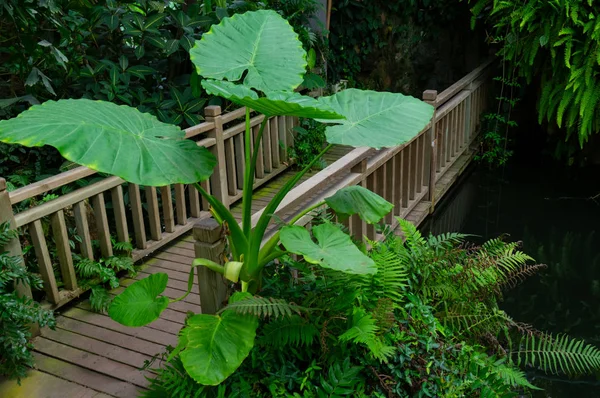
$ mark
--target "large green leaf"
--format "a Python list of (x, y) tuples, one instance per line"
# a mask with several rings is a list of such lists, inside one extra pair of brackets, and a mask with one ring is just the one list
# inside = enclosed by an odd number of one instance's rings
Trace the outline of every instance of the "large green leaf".
[(164, 273), (155, 273), (146, 278), (136, 282), (126, 288), (124, 292), (114, 298), (109, 308), (108, 313), (111, 318), (117, 322), (126, 326), (134, 327), (138, 327), (146, 325), (157, 319), (169, 303), (169, 299), (164, 296), (159, 296), (166, 288), (168, 280), (168, 275)]
[(102, 172), (118, 176), (127, 181), (142, 185), (159, 186), (175, 183), (192, 183), (205, 180), (210, 176), (216, 163), (214, 156), (205, 148), (197, 146), (193, 141), (184, 139), (185, 133), (176, 126), (159, 122), (154, 116), (140, 112), (136, 109), (107, 102), (82, 99), (51, 101), (33, 107), (16, 118), (0, 121), (0, 142), (17, 143), (29, 147), (49, 145), (58, 149), (62, 156), (71, 161)]
[(198, 74), (206, 78), (221, 80), (238, 81), (247, 70), (247, 73), (243, 81), (245, 85), (262, 91), (292, 91), (302, 83), (306, 65), (306, 54), (298, 37), (288, 22), (274, 11), (269, 10), (241, 13), (229, 18), (225, 18), (217, 25), (213, 25), (210, 31), (202, 35), (202, 39), (196, 42), (190, 53), (191, 60), (195, 64)]
[(236, 103), (250, 108), (269, 117), (281, 115), (326, 119), (342, 119), (343, 117), (332, 110), (312, 97), (304, 96), (296, 92), (267, 92), (265, 97), (259, 97), (257, 93), (250, 88), (243, 85), (237, 84), (227, 81), (221, 81), (209, 79), (202, 80), (202, 85), (209, 94), (220, 96), (228, 99)]
[(313, 242), (309, 233), (305, 228), (298, 226), (285, 226), (280, 231), (280, 239), (285, 248), (290, 252), (304, 256), (304, 258), (307, 262), (320, 265), (324, 267), (348, 273), (357, 274), (374, 274), (376, 271), (376, 267), (373, 261), (356, 247), (347, 234), (337, 227), (328, 223), (314, 227), (312, 231), (318, 243)]
[(348, 89), (328, 97), (322, 97), (318, 100), (346, 118), (337, 125), (327, 127), (326, 134), (328, 142), (359, 147), (364, 146), (376, 148), (397, 146), (406, 143), (414, 137), (428, 124), (433, 114), (433, 107), (418, 99), (400, 94), (384, 92), (366, 91), (355, 89)]
[(326, 203), (336, 212), (338, 216), (347, 217), (357, 213), (361, 219), (368, 223), (373, 224), (378, 222), (393, 209), (393, 205), (380, 196), (361, 186), (350, 186), (339, 190), (332, 196), (325, 199)]
[(186, 326), (181, 330), (179, 346), (182, 350), (180, 356), (183, 364), (188, 374), (199, 383), (205, 385), (218, 385), (234, 372), (248, 355), (254, 344), (258, 322), (258, 318), (252, 315), (241, 315), (232, 310), (226, 310), (220, 316), (203, 314), (195, 315), (189, 318)]

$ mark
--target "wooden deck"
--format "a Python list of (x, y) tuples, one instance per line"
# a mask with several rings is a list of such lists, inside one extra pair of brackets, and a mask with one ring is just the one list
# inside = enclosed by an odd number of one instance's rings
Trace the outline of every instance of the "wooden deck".
[[(48, 398), (53, 397), (136, 397), (149, 383), (146, 377), (152, 377), (152, 373), (139, 369), (155, 355), (163, 352), (167, 346), (177, 345), (177, 334), (183, 325), (188, 311), (200, 312), (198, 289), (196, 284), (191, 293), (183, 301), (171, 304), (158, 320), (143, 328), (128, 328), (113, 321), (106, 315), (92, 312), (88, 300), (81, 300), (57, 313), (57, 330), (44, 329), (39, 337), (34, 339), (36, 369), (32, 369), (20, 388), (15, 381), (0, 381), (0, 397)], [(193, 238), (188, 234), (161, 250), (152, 254), (141, 263), (139, 272), (135, 279), (125, 279), (121, 281), (121, 287), (112, 292), (117, 294), (136, 280), (158, 272), (164, 272), (170, 276), (165, 295), (171, 298), (179, 297), (185, 292), (191, 263), (194, 257)], [(256, 212), (264, 208), (280, 187), (294, 175), (295, 171), (290, 170), (283, 173), (255, 191), (252, 212)], [(353, 148), (345, 147), (335, 147), (324, 156), (326, 163), (330, 164), (349, 152)], [(232, 205), (232, 211), (237, 218), (241, 218), (241, 203)], [(300, 183), (318, 172), (314, 171), (304, 176)]]

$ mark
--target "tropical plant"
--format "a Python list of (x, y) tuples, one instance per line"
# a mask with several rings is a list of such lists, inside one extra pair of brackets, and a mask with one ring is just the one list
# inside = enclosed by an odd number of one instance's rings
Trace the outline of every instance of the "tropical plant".
[[(301, 119), (299, 126), (293, 127), (296, 134), (293, 145), (294, 146), (288, 147), (290, 158), (294, 160), (296, 166), (302, 169), (308, 165), (313, 159), (323, 148), (326, 143), (325, 130), (325, 125), (311, 119)], [(321, 164), (317, 164), (316, 167), (321, 169), (326, 166), (324, 160), (321, 160)]]
[[(361, 187), (350, 187), (305, 210), (280, 229), (262, 246), (263, 239), (274, 212), (285, 196), (322, 155), (335, 144), (380, 147), (399, 145), (413, 138), (428, 122), (434, 110), (431, 106), (411, 97), (396, 94), (350, 89), (331, 96), (316, 99), (293, 92), (302, 82), (306, 67), (306, 53), (289, 23), (274, 11), (256, 11), (225, 18), (199, 40), (189, 52), (203, 86), (208, 93), (221, 96), (246, 108), (245, 163), (242, 221), (241, 227), (227, 208), (198, 183), (211, 175), (216, 160), (209, 151), (184, 138), (183, 132), (176, 126), (163, 124), (151, 116), (125, 106), (86, 100), (50, 101), (32, 108), (15, 119), (0, 122), (0, 141), (31, 146), (51, 145), (69, 160), (141, 185), (159, 186), (176, 183), (193, 184), (210, 204), (215, 218), (227, 226), (230, 257), (225, 266), (202, 258), (193, 261), (188, 294), (191, 289), (195, 267), (204, 266), (220, 274), (241, 288), (229, 298), (229, 305), (249, 299), (260, 290), (263, 270), (267, 264), (288, 252), (303, 256), (306, 260), (330, 269), (352, 274), (375, 274), (374, 262), (353, 244), (349, 236), (334, 224), (323, 224), (312, 229), (316, 244), (307, 230), (293, 224), (316, 207), (328, 205), (340, 215), (356, 214), (369, 223), (377, 223), (393, 206), (377, 195)], [(275, 195), (253, 227), (251, 217), (252, 190), (257, 153), (269, 117), (280, 115), (316, 118), (330, 123), (326, 131), (328, 145)], [(179, 355), (187, 372), (197, 381), (206, 385), (218, 385), (237, 369), (253, 347), (259, 322), (255, 315), (240, 313), (233, 309), (226, 309), (218, 315), (202, 314), (191, 316), (180, 334), (179, 344), (173, 355)], [(108, 313), (112, 318), (126, 326), (142, 326), (158, 318), (171, 301), (161, 294), (166, 288), (169, 275), (158, 273), (133, 284), (113, 300)], [(266, 115), (251, 149), (250, 108)], [(349, 336), (351, 341), (360, 336)], [(357, 323), (363, 318), (357, 314)], [(385, 356), (384, 351), (374, 355)]]
[(568, 137), (577, 137), (580, 145), (584, 144), (592, 134), (599, 130), (599, 110), (600, 89), (597, 77), (600, 70), (600, 63), (597, 55), (600, 48), (600, 23), (598, 19), (598, 6), (591, 0), (583, 1), (561, 0), (529, 0), (525, 1), (472, 0), (473, 23), (477, 18), (485, 18), (493, 26), (493, 32), (490, 36), (494, 43), (501, 45), (499, 53), (529, 84), (536, 81), (541, 89), (538, 111), (539, 122), (548, 121), (566, 129)]
[[(15, 283), (25, 284), (34, 289), (41, 289), (42, 281), (37, 275), (27, 272), (21, 259), (0, 250), (0, 326), (1, 331), (0, 336), (0, 375), (10, 378), (15, 378), (20, 382), (21, 378), (25, 377), (27, 369), (33, 365), (33, 357), (31, 353), (33, 347), (30, 341), (32, 337), (31, 330), (31, 325), (37, 325), (41, 327), (48, 326), (54, 329), (55, 323), (53, 312), (42, 309), (40, 305), (29, 298), (18, 295), (14, 288)], [(0, 249), (3, 250), (10, 240), (17, 238), (17, 232), (10, 229), (9, 223), (1, 223), (0, 228)]]

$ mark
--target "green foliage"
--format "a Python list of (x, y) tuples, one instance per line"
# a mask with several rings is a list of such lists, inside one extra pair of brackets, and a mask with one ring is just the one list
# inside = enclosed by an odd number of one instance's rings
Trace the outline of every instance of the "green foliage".
[(250, 314), (259, 317), (267, 317), (272, 319), (276, 319), (282, 317), (290, 317), (294, 314), (298, 314), (304, 309), (294, 304), (288, 303), (282, 299), (277, 299), (272, 297), (266, 298), (255, 296), (240, 301), (232, 302), (221, 311), (231, 310), (239, 314)]
[[(295, 126), (293, 130), (296, 134), (294, 141), (294, 145), (288, 148), (290, 158), (294, 160), (295, 164), (301, 169), (305, 168), (322, 150), (326, 144), (325, 131), (325, 125), (311, 119), (301, 117), (299, 126)], [(317, 168), (321, 169), (327, 167), (323, 160), (317, 164)]]
[(0, 374), (11, 379), (15, 378), (20, 382), (21, 378), (25, 377), (28, 368), (33, 366), (34, 362), (31, 352), (33, 347), (30, 341), (31, 337), (30, 326), (36, 324), (42, 327), (46, 326), (54, 328), (55, 322), (53, 312), (42, 309), (40, 305), (27, 297), (20, 297), (14, 289), (15, 283), (29, 286), (33, 289), (41, 289), (42, 282), (37, 275), (27, 272), (20, 258), (10, 255), (6, 252), (1, 251), (10, 240), (16, 237), (16, 232), (10, 229), (9, 223), (2, 223), (0, 227), (0, 330)]
[(492, 39), (501, 46), (499, 53), (517, 73), (529, 82), (537, 80), (542, 88), (538, 110), (539, 122), (548, 121), (566, 129), (567, 136), (576, 135), (581, 146), (589, 139), (590, 135), (598, 131), (600, 124), (599, 110), (600, 90), (597, 80), (597, 75), (600, 70), (600, 63), (597, 56), (600, 46), (600, 23), (597, 18), (599, 8), (590, 1), (576, 1), (566, 0), (546, 1), (538, 0), (518, 1), (472, 0), (474, 17), (488, 19), (494, 30)]

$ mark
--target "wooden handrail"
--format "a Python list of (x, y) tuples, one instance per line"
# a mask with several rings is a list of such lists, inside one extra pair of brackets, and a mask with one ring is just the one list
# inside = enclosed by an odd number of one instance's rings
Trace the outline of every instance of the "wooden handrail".
[(438, 94), (435, 104), (436, 108), (442, 106), (458, 93), (466, 88), (470, 84), (475, 81), (486, 72), (488, 67), (494, 62), (495, 58), (492, 57), (468, 74), (442, 92)]

